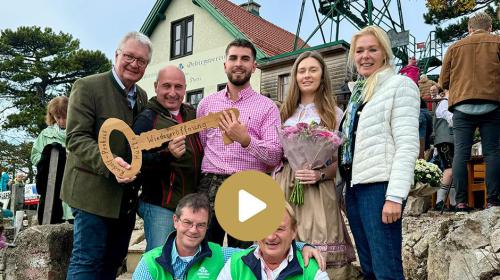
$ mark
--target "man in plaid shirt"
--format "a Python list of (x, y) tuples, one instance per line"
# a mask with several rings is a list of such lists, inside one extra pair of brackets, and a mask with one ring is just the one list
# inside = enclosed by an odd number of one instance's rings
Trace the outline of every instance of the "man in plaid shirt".
[[(202, 162), (202, 177), (198, 191), (208, 194), (213, 214), (215, 195), (219, 187), (226, 178), (237, 172), (247, 170), (256, 170), (268, 173), (279, 164), (282, 156), (282, 149), (276, 129), (281, 123), (278, 107), (270, 99), (253, 90), (250, 85), (250, 79), (256, 68), (256, 49), (250, 42), (244, 39), (236, 39), (229, 44), (226, 49), (226, 59), (224, 63), (224, 68), (228, 81), (226, 88), (202, 99), (198, 106), (197, 117), (203, 117), (212, 112), (217, 112), (236, 107), (240, 113), (239, 119), (233, 114), (224, 113), (220, 120), (220, 128), (208, 129), (200, 133), (200, 137), (205, 153)], [(214, 215), (208, 230), (209, 241), (222, 244), (225, 233)], [(242, 242), (228, 235), (228, 245), (232, 247), (247, 248), (252, 242)], [(224, 145), (222, 139), (222, 132), (235, 142), (229, 145)]]

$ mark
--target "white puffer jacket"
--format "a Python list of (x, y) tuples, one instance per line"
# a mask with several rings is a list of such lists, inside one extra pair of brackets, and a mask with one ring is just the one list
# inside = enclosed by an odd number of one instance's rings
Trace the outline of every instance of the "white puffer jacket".
[(386, 196), (396, 197), (406, 199), (410, 189), (410, 185), (413, 184), (415, 163), (419, 152), (419, 136), (418, 132), (419, 120), (419, 90), (415, 83), (408, 77), (395, 74), (394, 69), (387, 69), (377, 74), (378, 79), (374, 94), (371, 99), (364, 107), (361, 113), (356, 133), (355, 148), (352, 171), (352, 184), (368, 183), (389, 181)]

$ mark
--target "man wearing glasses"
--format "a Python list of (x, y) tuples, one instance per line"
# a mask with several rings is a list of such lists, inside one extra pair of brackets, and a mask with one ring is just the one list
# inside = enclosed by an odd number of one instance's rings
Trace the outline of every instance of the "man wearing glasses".
[[(144, 254), (134, 272), (133, 278), (135, 280), (170, 279), (211, 279), (215, 280), (227, 261), (233, 253), (244, 251), (238, 248), (222, 247), (216, 243), (208, 242), (205, 238), (208, 224), (210, 220), (210, 205), (207, 197), (203, 194), (195, 193), (183, 197), (179, 202), (173, 216), (174, 226), (176, 230), (169, 235), (165, 244), (150, 251)], [(322, 258), (318, 250), (307, 247), (302, 250), (304, 257), (304, 262), (307, 266), (311, 254), (317, 260)], [(299, 251), (304, 244), (302, 243), (297, 248)], [(321, 265), (324, 269), (325, 262), (321, 261)]]
[[(71, 206), (75, 217), (73, 248), (68, 271), (67, 279), (115, 279), (118, 268), (122, 263), (128, 251), (128, 245), (135, 221), (138, 188), (138, 184), (134, 182), (135, 178), (125, 178), (112, 175), (102, 161), (98, 148), (97, 139), (100, 127), (107, 118), (119, 118), (131, 126), (135, 117), (143, 110), (147, 101), (147, 94), (136, 83), (143, 77), (145, 69), (151, 58), (152, 50), (151, 41), (143, 34), (136, 32), (129, 32), (121, 41), (115, 53), (115, 64), (110, 71), (77, 80), (73, 85), (68, 106), (66, 147), (69, 151), (62, 184), (61, 198)], [(128, 150), (127, 141), (122, 135), (112, 133), (110, 143), (111, 149), (116, 156), (115, 161), (127, 169), (131, 167), (126, 163)]]

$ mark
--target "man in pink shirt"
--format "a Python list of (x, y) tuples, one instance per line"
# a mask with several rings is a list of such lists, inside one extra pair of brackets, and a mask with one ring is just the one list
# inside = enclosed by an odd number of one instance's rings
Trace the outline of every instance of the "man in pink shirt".
[[(247, 170), (256, 170), (269, 173), (273, 168), (279, 164), (282, 156), (282, 148), (277, 133), (277, 129), (281, 124), (279, 111), (272, 100), (254, 91), (250, 85), (250, 79), (256, 68), (256, 51), (254, 46), (248, 41), (244, 39), (236, 39), (229, 44), (226, 49), (226, 59), (224, 63), (224, 68), (228, 81), (226, 88), (202, 99), (198, 106), (197, 117), (202, 117), (211, 112), (217, 112), (231, 108), (237, 108), (240, 113), (239, 119), (233, 114), (225, 114), (220, 120), (220, 128), (205, 130), (199, 134), (204, 150), (204, 155), (201, 166), (203, 175), (199, 187), (199, 191), (207, 194), (213, 211), (216, 192), (225, 179), (236, 172)], [(207, 233), (209, 241), (222, 244), (225, 234), (214, 214)], [(228, 244), (232, 247), (247, 248), (253, 242), (242, 242), (228, 235)], [(224, 145), (222, 139), (222, 132), (235, 142), (229, 145)]]

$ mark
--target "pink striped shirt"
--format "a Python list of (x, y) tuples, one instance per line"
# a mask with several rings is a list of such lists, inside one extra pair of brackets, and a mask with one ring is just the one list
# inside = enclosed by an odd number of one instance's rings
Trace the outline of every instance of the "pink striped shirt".
[(256, 92), (250, 86), (240, 91), (238, 100), (232, 101), (228, 95), (227, 88), (206, 97), (202, 99), (198, 106), (197, 113), (197, 117), (202, 117), (207, 115), (211, 112), (217, 112), (231, 108), (237, 108), (240, 112), (239, 121), (246, 124), (251, 140), (249, 146), (244, 149), (239, 143), (235, 142), (229, 145), (224, 145), (222, 138), (221, 130), (217, 128), (209, 129), (200, 132), (200, 137), (204, 150), (204, 155), (201, 168), (203, 173), (210, 173), (230, 175), (239, 171), (248, 170), (258, 170), (264, 172), (271, 172), (275, 166), (279, 164), (282, 156), (282, 148), (277, 133), (277, 127), (279, 127), (281, 122), (278, 108), (270, 99)]

